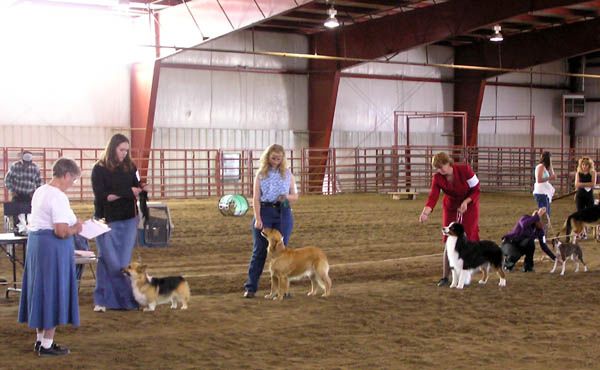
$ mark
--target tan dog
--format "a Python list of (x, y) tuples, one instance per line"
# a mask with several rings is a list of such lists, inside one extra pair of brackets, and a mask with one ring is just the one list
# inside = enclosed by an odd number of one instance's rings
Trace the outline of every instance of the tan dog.
[(268, 254), (270, 258), (271, 286), (271, 293), (264, 297), (268, 299), (277, 299), (282, 300), (285, 294), (288, 292), (290, 280), (298, 280), (305, 276), (309, 277), (311, 281), (311, 289), (308, 293), (309, 296), (316, 295), (318, 290), (317, 286), (320, 286), (324, 292), (322, 296), (325, 297), (330, 295), (332, 283), (328, 275), (329, 267), (326, 255), (320, 248), (314, 247), (307, 247), (295, 249), (286, 248), (283, 242), (283, 238), (280, 232), (276, 229), (264, 228), (262, 234), (268, 241)]
[(147, 275), (146, 270), (147, 266), (137, 262), (133, 262), (121, 271), (130, 277), (134, 297), (140, 306), (143, 307), (143, 311), (154, 311), (156, 306), (160, 304), (171, 302), (171, 308), (176, 309), (179, 302), (182, 310), (187, 309), (190, 298), (190, 289), (186, 280), (181, 276), (176, 276), (161, 278), (154, 278)]

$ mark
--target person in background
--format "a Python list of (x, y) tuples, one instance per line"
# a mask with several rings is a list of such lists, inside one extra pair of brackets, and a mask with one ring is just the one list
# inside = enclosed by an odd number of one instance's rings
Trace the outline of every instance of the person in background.
[(22, 286), (18, 316), (18, 321), (36, 329), (37, 336), (33, 349), (41, 356), (56, 356), (65, 355), (70, 352), (68, 348), (62, 347), (54, 342), (56, 326), (70, 324), (79, 327), (78, 283), (75, 276), (74, 247), (73, 236), (82, 231), (82, 225), (71, 208), (66, 192), (80, 176), (80, 170), (75, 161), (67, 158), (60, 158), (53, 164), (53, 179), (48, 183), (38, 188), (33, 195), (25, 265), (23, 273)]
[(261, 155), (259, 168), (254, 180), (253, 197), (253, 204), (254, 216), (252, 228), (253, 238), (253, 251), (248, 271), (248, 278), (245, 284), (244, 298), (253, 298), (258, 288), (259, 280), (263, 270), (267, 254), (267, 240), (261, 235), (261, 231), (264, 227), (273, 228), (279, 230), (283, 237), (284, 244), (288, 246), (289, 239), (292, 232), (294, 221), (290, 204), (297, 200), (298, 196), (294, 177), (287, 165), (284, 149), (281, 145), (273, 144), (266, 149)]
[[(13, 202), (15, 202), (27, 205), (27, 209), (31, 207), (31, 201), (34, 191), (42, 185), (42, 181), (39, 168), (33, 161), (33, 156), (30, 151), (24, 150), (21, 154), (21, 159), (13, 163), (6, 174), (5, 179), (5, 185), (9, 192)], [(18, 216), (14, 215), (14, 226), (18, 225), (19, 221)]]
[(505, 257), (505, 270), (512, 271), (515, 265), (521, 256), (525, 255), (524, 266), (522, 272), (534, 272), (534, 264), (535, 240), (537, 239), (543, 251), (554, 261), (556, 257), (546, 244), (544, 226), (540, 219), (546, 214), (546, 209), (542, 207), (531, 214), (533, 215), (523, 215), (517, 222), (511, 231), (502, 238), (501, 248)]
[(554, 187), (549, 183), (556, 178), (552, 165), (550, 152), (545, 151), (541, 154), (539, 162), (534, 171), (535, 180), (533, 192), (538, 208), (546, 208), (546, 216), (548, 224), (551, 228), (550, 216), (551, 212), (550, 204), (555, 191)]
[(575, 198), (577, 211), (594, 206), (594, 200), (593, 189), (596, 184), (596, 173), (593, 160), (588, 157), (582, 157), (578, 162), (577, 172), (576, 172), (574, 185), (576, 190)]
[[(440, 191), (444, 191), (442, 221), (442, 226), (447, 226), (452, 222), (459, 222), (464, 226), (467, 239), (473, 241), (479, 241), (479, 209), (480, 187), (479, 180), (469, 165), (465, 163), (456, 163), (444, 152), (438, 152), (432, 159), (432, 166), (436, 172), (433, 177), (429, 197), (419, 217), (419, 222), (423, 223), (427, 221), (438, 200)], [(447, 254), (444, 250), (442, 277), (438, 283), (438, 286), (448, 285), (450, 269)], [(442, 237), (445, 243), (446, 237)]]
[(137, 214), (136, 198), (143, 189), (136, 166), (131, 159), (129, 153), (130, 144), (128, 138), (121, 134), (114, 134), (110, 140), (100, 159), (92, 169), (91, 179), (94, 196), (94, 218), (103, 219), (112, 230), (97, 237), (96, 242), (98, 249), (98, 260), (96, 284), (94, 292), (94, 312), (104, 312), (108, 309), (137, 309), (138, 305), (134, 298), (130, 281), (120, 270), (130, 263), (133, 249), (136, 243), (138, 219)]

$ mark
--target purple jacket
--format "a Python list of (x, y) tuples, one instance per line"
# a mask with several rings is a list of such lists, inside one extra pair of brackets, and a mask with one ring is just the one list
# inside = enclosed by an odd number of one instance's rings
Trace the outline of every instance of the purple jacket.
[(536, 228), (536, 223), (540, 221), (540, 217), (536, 214), (535, 216), (526, 215), (521, 217), (510, 232), (502, 238), (508, 241), (519, 241), (523, 240), (527, 238), (536, 239), (542, 240), (545, 234), (543, 229)]
[(547, 246), (544, 239), (545, 234), (544, 230), (536, 227), (536, 223), (540, 221), (540, 217), (536, 214), (535, 216), (526, 215), (521, 217), (511, 231), (503, 237), (503, 240), (510, 243), (518, 243), (526, 239), (531, 239), (533, 240), (538, 239), (541, 249), (553, 260), (556, 258), (553, 252)]

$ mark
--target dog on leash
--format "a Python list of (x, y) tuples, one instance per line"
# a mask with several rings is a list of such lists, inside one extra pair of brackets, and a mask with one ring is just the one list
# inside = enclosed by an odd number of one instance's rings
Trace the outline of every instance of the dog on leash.
[(143, 311), (154, 311), (158, 304), (171, 303), (171, 309), (176, 309), (180, 303), (182, 311), (187, 309), (191, 294), (189, 286), (186, 280), (181, 276), (175, 276), (160, 278), (156, 278), (149, 276), (146, 272), (147, 266), (137, 262), (133, 262), (121, 271), (130, 277), (134, 298), (142, 308), (143, 306)]
[(573, 243), (563, 243), (556, 237), (553, 241), (553, 245), (555, 249), (555, 253), (556, 257), (553, 268), (549, 273), (554, 273), (556, 269), (559, 262), (563, 263), (562, 264), (562, 269), (560, 275), (565, 275), (566, 259), (571, 258), (576, 264), (575, 272), (579, 272), (579, 261), (584, 265), (584, 271), (587, 272), (588, 268), (583, 259), (583, 255), (581, 247), (577, 244)]
[(332, 283), (328, 274), (329, 270), (329, 264), (326, 255), (320, 248), (314, 247), (308, 247), (291, 249), (286, 247), (283, 242), (283, 238), (281, 234), (278, 230), (269, 228), (264, 228), (261, 233), (268, 241), (268, 255), (270, 259), (271, 285), (271, 292), (265, 298), (282, 300), (288, 292), (290, 280), (298, 280), (306, 276), (310, 278), (311, 282), (311, 289), (308, 293), (309, 296), (316, 295), (320, 286), (324, 292), (322, 297), (330, 296)]
[(479, 280), (479, 284), (486, 284), (489, 277), (488, 269), (490, 266), (494, 268), (500, 280), (498, 285), (502, 287), (506, 286), (506, 278), (503, 269), (503, 254), (501, 249), (495, 242), (487, 240), (477, 241), (468, 241), (465, 232), (463, 225), (459, 223), (453, 222), (448, 226), (442, 228), (442, 231), (447, 238), (446, 243), (446, 250), (450, 266), (452, 270), (452, 282), (449, 288), (463, 289), (464, 285), (470, 281), (471, 269), (479, 268), (483, 275), (481, 280)]
[(597, 205), (577, 211), (569, 215), (564, 224), (560, 234), (565, 234), (567, 243), (571, 240), (570, 237), (573, 236), (573, 243), (576, 243), (577, 238), (588, 226), (594, 228), (600, 226), (600, 206)]

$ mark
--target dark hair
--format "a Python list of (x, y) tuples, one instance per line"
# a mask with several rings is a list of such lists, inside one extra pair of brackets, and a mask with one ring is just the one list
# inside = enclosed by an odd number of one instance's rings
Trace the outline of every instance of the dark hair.
[(545, 164), (544, 165), (546, 169), (550, 169), (551, 167), (551, 156), (550, 152), (546, 151), (541, 154), (539, 163)]
[(111, 171), (122, 165), (123, 170), (128, 171), (132, 170), (135, 165), (131, 159), (129, 151), (121, 164), (118, 160), (116, 154), (116, 148), (121, 144), (125, 142), (130, 143), (129, 139), (124, 135), (119, 133), (112, 136), (103, 153), (98, 163)]
[(79, 167), (75, 161), (69, 158), (61, 157), (55, 161), (52, 167), (53, 173), (53, 177), (60, 178), (64, 177), (68, 173), (74, 176), (80, 176), (81, 172)]

